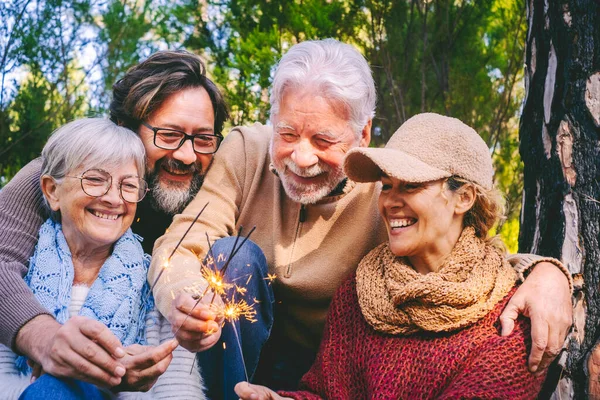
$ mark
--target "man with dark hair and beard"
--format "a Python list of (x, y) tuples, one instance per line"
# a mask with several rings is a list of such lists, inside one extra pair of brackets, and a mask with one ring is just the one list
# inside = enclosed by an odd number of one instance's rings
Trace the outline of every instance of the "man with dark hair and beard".
[[(148, 196), (139, 204), (132, 231), (144, 238), (143, 246), (146, 253), (151, 253), (154, 241), (165, 232), (175, 215), (184, 209), (201, 187), (203, 179), (221, 142), (223, 125), (229, 116), (223, 96), (213, 82), (205, 76), (205, 65), (198, 56), (184, 51), (160, 51), (129, 70), (113, 87), (113, 97), (110, 107), (110, 120), (138, 133), (146, 150), (147, 178), (152, 188)], [(125, 385), (131, 390), (146, 386), (157, 379), (157, 370), (151, 368), (161, 356), (148, 349), (137, 357), (139, 362), (147, 364), (147, 375), (130, 377), (120, 360), (125, 354), (121, 344), (108, 329), (91, 328), (84, 319), (70, 319), (63, 325), (59, 324), (37, 300), (23, 280), (28, 268), (28, 261), (34, 251), (40, 226), (48, 217), (39, 183), (42, 162), (39, 158), (26, 165), (0, 192), (0, 316), (0, 342), (19, 354), (25, 354), (45, 372), (55, 376), (81, 380), (105, 387)]]
[(139, 205), (136, 219), (132, 226), (132, 230), (144, 237), (144, 250), (151, 254), (154, 241), (163, 234), (172, 221), (173, 216), (183, 210), (202, 186), (203, 178), (223, 137), (221, 133), (228, 116), (227, 108), (221, 93), (212, 81), (205, 76), (205, 68), (201, 60), (195, 55), (182, 51), (178, 52), (157, 52), (145, 61), (129, 70), (126, 75), (113, 86), (113, 99), (110, 106), (110, 119), (138, 133), (145, 146), (147, 158), (147, 179), (151, 188), (148, 198)]

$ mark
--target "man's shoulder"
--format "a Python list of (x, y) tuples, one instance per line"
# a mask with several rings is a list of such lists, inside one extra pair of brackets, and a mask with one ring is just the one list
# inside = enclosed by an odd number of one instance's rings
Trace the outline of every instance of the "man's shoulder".
[(241, 126), (235, 127), (228, 133), (219, 150), (215, 155), (215, 159), (222, 159), (228, 164), (232, 163), (237, 164), (254, 165), (254, 168), (261, 164), (269, 165), (269, 145), (272, 134), (272, 127), (260, 124), (256, 122), (253, 126)]
[(262, 124), (257, 122), (249, 126), (237, 126), (232, 129), (227, 136), (227, 140), (242, 140), (246, 146), (259, 147), (268, 147), (273, 133), (272, 126)]

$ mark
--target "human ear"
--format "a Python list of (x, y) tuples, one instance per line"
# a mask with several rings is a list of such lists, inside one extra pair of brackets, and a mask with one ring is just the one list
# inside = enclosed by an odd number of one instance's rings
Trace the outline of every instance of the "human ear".
[(455, 206), (455, 214), (462, 215), (468, 212), (473, 206), (475, 202), (476, 198), (476, 190), (474, 186), (469, 184), (465, 184), (456, 191), (457, 200)]
[(51, 177), (47, 175), (43, 175), (40, 179), (41, 187), (43, 194), (47, 201), (50, 207), (54, 211), (59, 211), (59, 202), (58, 185), (55, 180)]
[(369, 119), (367, 123), (363, 128), (361, 133), (361, 137), (359, 145), (359, 147), (368, 147), (370, 142), (371, 137), (372, 119)]

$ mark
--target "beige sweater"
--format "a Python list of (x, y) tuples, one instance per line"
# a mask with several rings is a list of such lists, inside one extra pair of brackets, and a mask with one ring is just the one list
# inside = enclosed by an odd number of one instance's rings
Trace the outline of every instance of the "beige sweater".
[[(163, 267), (164, 262), (202, 207), (209, 201), (209, 206), (185, 239), (154, 289), (157, 305), (162, 314), (167, 316), (173, 299), (179, 292), (192, 285), (204, 285), (198, 257), (204, 257), (208, 249), (205, 232), (209, 234), (211, 241), (236, 234), (241, 225), (246, 233), (256, 225), (256, 230), (250, 238), (264, 251), (270, 272), (276, 274), (275, 288), (278, 301), (283, 312), (277, 315), (287, 338), (299, 344), (316, 350), (319, 344), (329, 304), (336, 290), (350, 273), (354, 272), (362, 258), (379, 244), (387, 240), (387, 234), (377, 209), (379, 183), (348, 183), (343, 195), (325, 198), (317, 204), (306, 206), (301, 220), (301, 205), (289, 199), (270, 165), (269, 144), (272, 133), (271, 127), (257, 124), (250, 127), (235, 127), (225, 139), (199, 193), (182, 214), (176, 216), (167, 233), (156, 241), (148, 280), (152, 284)], [(530, 255), (526, 257), (513, 257), (510, 261), (520, 274), (536, 261), (545, 260), (538, 256)]]

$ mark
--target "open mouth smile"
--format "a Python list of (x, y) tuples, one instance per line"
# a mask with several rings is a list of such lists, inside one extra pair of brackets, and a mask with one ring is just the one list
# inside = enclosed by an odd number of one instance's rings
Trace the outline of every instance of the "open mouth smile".
[(397, 219), (391, 219), (389, 220), (390, 228), (392, 229), (396, 229), (408, 227), (414, 225), (417, 221), (417, 219), (413, 218), (399, 218)]
[(88, 210), (91, 214), (98, 218), (99, 218), (111, 221), (117, 220), (119, 218), (120, 214), (105, 214), (100, 212), (96, 210)]

